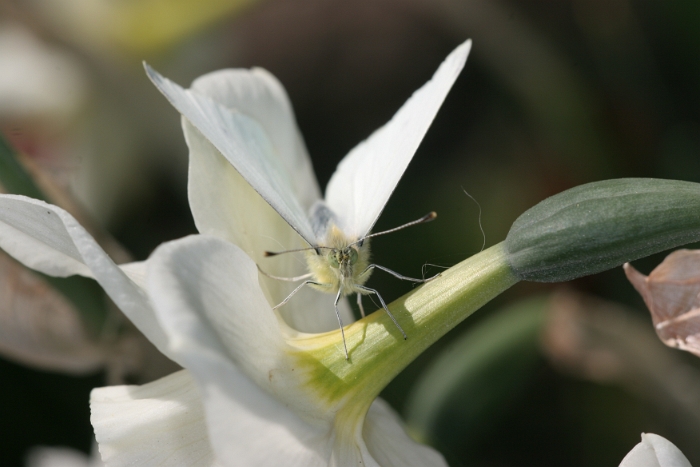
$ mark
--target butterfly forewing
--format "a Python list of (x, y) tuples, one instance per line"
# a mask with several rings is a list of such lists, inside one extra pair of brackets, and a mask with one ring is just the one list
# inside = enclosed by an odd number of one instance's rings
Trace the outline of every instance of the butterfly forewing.
[(275, 77), (261, 67), (252, 69), (225, 69), (208, 73), (193, 81), (190, 90), (250, 117), (263, 127), (273, 146), (276, 153), (288, 175), (288, 180), (305, 213), (322, 196), (307, 151), (296, 122), (290, 101), (283, 87)]
[(311, 245), (315, 239), (306, 213), (300, 204), (291, 185), (291, 178), (262, 127), (253, 119), (215, 102), (207, 97), (183, 88), (160, 75), (147, 65), (145, 65), (147, 73), (155, 85), (168, 99), (174, 107), (198, 129), (222, 154), (258, 193)]
[(465, 63), (471, 47), (470, 39), (454, 50), (439, 67), (432, 79), (414, 93), (387, 124), (377, 130), (366, 140), (358, 145), (342, 160), (327, 186), (325, 198), (331, 210), (339, 217), (342, 228), (348, 237), (362, 238), (371, 230), (403, 174), (444, 100)]

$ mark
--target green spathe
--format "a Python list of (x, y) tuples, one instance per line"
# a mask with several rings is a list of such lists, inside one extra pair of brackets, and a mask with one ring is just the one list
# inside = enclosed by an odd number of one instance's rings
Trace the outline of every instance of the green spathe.
[(505, 243), (512, 269), (520, 279), (541, 282), (561, 282), (603, 271), (651, 254), (692, 242), (700, 240), (700, 184), (681, 181), (627, 178), (590, 183), (571, 189), (547, 199), (522, 214), (512, 226)]

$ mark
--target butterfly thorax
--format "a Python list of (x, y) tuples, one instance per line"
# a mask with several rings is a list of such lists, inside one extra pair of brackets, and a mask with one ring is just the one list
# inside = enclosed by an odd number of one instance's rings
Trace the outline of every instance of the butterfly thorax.
[(367, 293), (356, 287), (363, 285), (370, 276), (371, 270), (365, 272), (369, 263), (370, 250), (368, 238), (361, 243), (354, 243), (358, 240), (347, 238), (337, 226), (331, 225), (327, 230), (326, 237), (316, 250), (311, 250), (307, 255), (307, 264), (313, 276), (313, 280), (323, 285), (315, 288), (325, 291), (336, 293), (341, 288), (343, 296), (355, 293)]

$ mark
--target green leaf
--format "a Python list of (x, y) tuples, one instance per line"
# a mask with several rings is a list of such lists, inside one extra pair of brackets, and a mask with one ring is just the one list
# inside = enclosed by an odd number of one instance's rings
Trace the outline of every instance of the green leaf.
[(414, 438), (440, 446), (462, 446), (466, 443), (477, 443), (483, 433), (525, 388), (534, 370), (541, 361), (539, 349), (539, 336), (547, 315), (548, 299), (543, 296), (521, 301), (499, 312), (490, 315), (483, 321), (466, 331), (445, 349), (422, 375), (409, 394), (405, 412), (408, 429)]
[(49, 202), (47, 198), (37, 186), (32, 178), (18, 160), (15, 152), (4, 138), (0, 134), (0, 183), (5, 189), (7, 193), (23, 195), (33, 198)]
[(700, 240), (700, 184), (682, 181), (628, 178), (602, 181), (580, 186), (548, 198), (524, 213), (515, 221), (505, 241), (509, 261), (516, 275), (523, 280), (542, 282), (560, 282), (600, 272), (661, 251)]
[[(104, 293), (99, 285), (94, 280), (77, 276), (66, 278), (57, 278), (34, 272), (41, 277), (66, 298), (78, 309), (85, 323), (91, 331), (97, 334), (101, 331), (107, 318), (107, 302)], [(0, 134), (0, 183), (7, 193), (23, 195), (48, 202), (52, 202), (36, 184), (31, 176), (18, 160), (17, 153)]]

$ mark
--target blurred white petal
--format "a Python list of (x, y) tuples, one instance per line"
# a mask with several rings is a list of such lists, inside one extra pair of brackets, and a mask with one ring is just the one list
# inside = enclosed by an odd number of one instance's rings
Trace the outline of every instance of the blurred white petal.
[(634, 447), (620, 463), (620, 467), (691, 467), (690, 463), (680, 450), (672, 443), (661, 436), (649, 433), (643, 433), (641, 442)]
[(374, 401), (367, 414), (362, 435), (372, 457), (383, 467), (414, 467), (447, 466), (443, 456), (433, 449), (417, 443), (407, 435), (398, 416), (386, 402), (379, 398)]
[(103, 467), (106, 465), (102, 462), (96, 442), (93, 447), (93, 451), (89, 456), (74, 449), (58, 447), (47, 447), (41, 446), (32, 448), (26, 457), (25, 467)]
[(3, 71), (0, 75), (0, 118), (10, 116), (16, 119), (37, 117), (59, 119), (71, 116), (80, 108), (87, 96), (87, 79), (77, 59), (62, 50), (44, 45), (28, 31), (15, 24), (7, 23), (0, 23), (0, 67)]

